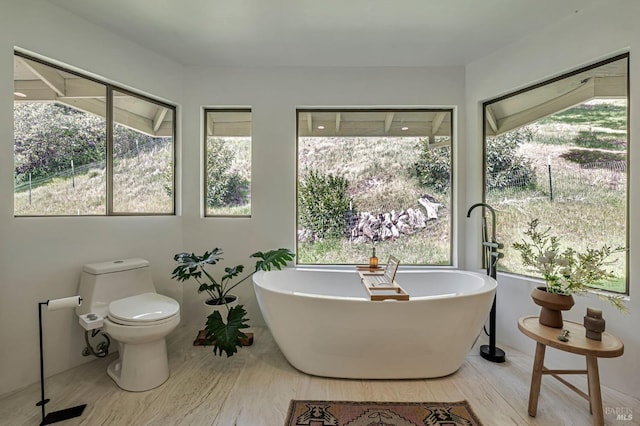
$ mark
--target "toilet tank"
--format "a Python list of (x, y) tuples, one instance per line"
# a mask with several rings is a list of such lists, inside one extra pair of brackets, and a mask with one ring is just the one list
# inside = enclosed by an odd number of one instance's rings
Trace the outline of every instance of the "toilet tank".
[(82, 299), (82, 304), (76, 309), (76, 313), (80, 315), (91, 312), (106, 316), (111, 301), (144, 293), (156, 292), (150, 273), (149, 263), (146, 259), (132, 258), (84, 265), (81, 275), (79, 287), (79, 294)]

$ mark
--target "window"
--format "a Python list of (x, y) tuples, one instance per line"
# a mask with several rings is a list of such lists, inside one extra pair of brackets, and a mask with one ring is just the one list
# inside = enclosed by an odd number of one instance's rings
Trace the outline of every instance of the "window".
[(174, 214), (174, 157), (175, 107), (128, 91), (26, 55), (16, 52), (14, 58), (14, 216), (119, 215), (142, 214)]
[(403, 264), (424, 265), (451, 265), (451, 232), (452, 144), (452, 109), (386, 109), (350, 110), (303, 109), (297, 111), (298, 153), (297, 186), (297, 261), (301, 264), (366, 264), (374, 248), (382, 264), (391, 254)]
[[(628, 209), (627, 186), (628, 154), (628, 55), (624, 54), (486, 103), (485, 104), (485, 200), (498, 211), (497, 239), (505, 244), (505, 258), (498, 263), (499, 270), (524, 275), (533, 274), (522, 265), (519, 253), (511, 245), (521, 240), (529, 222), (538, 218), (541, 230), (551, 227), (550, 233), (560, 238), (561, 249), (571, 247), (579, 251), (604, 246), (627, 247), (627, 213)], [(594, 288), (628, 294), (627, 265), (628, 253), (615, 254), (615, 263), (610, 266), (617, 278), (614, 282), (594, 283)]]
[(251, 135), (252, 117), (250, 109), (206, 109), (204, 113), (205, 137), (204, 149), (205, 167), (205, 216), (251, 217)]

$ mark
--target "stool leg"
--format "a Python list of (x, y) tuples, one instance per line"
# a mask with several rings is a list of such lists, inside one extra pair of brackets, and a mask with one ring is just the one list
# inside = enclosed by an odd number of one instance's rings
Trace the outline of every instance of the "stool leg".
[(589, 388), (590, 404), (592, 409), (593, 423), (596, 426), (600, 426), (604, 425), (604, 421), (599, 376), (597, 357), (587, 355), (587, 371)]
[[(591, 393), (591, 384), (590, 375), (588, 374), (588, 370), (587, 371), (587, 381), (588, 387), (587, 385), (589, 400), (588, 398), (589, 404), (589, 406), (590, 414), (593, 415), (593, 411)], [(585, 359), (586, 361), (586, 356)], [(588, 364), (587, 367), (588, 368)]]
[(546, 345), (538, 342), (536, 348), (531, 383), (529, 401), (528, 412), (529, 416), (534, 417), (536, 416), (537, 410), (538, 399), (540, 391), (541, 385), (542, 374), (544, 363)]

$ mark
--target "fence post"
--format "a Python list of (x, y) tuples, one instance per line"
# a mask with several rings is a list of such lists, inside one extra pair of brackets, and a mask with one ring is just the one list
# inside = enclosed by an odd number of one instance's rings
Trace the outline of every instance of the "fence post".
[(553, 185), (552, 176), (551, 159), (549, 155), (548, 158), (548, 171), (549, 185), (550, 201), (553, 201)]
[(74, 164), (73, 160), (71, 160), (71, 164), (72, 178), (72, 187), (75, 188), (75, 173)]
[(353, 238), (353, 234), (352, 230), (354, 225), (354, 221), (352, 205), (352, 201), (349, 201), (349, 210), (347, 213), (347, 220), (348, 224), (347, 224), (349, 236), (349, 241), (352, 242)]
[(32, 200), (32, 176), (30, 171), (29, 176), (29, 203), (31, 206)]

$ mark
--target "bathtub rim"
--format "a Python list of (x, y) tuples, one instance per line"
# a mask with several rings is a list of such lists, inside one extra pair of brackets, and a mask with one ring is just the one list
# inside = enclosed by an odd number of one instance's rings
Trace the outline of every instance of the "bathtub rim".
[(438, 273), (471, 275), (482, 279), (483, 284), (480, 288), (465, 292), (449, 293), (426, 296), (410, 296), (409, 301), (401, 301), (390, 299), (379, 301), (373, 301), (363, 296), (347, 296), (314, 294), (312, 293), (278, 289), (266, 286), (257, 280), (261, 280), (262, 276), (270, 272), (288, 271), (321, 272), (354, 273), (353, 266), (348, 269), (345, 268), (298, 266), (283, 268), (281, 270), (259, 271), (253, 275), (252, 279), (254, 287), (254, 292), (256, 286), (263, 290), (279, 294), (314, 299), (341, 300), (357, 303), (402, 303), (456, 298), (471, 297), (490, 292), (497, 292), (497, 280), (481, 272), (458, 269), (434, 269), (402, 268), (398, 269), (398, 275), (411, 274)]

